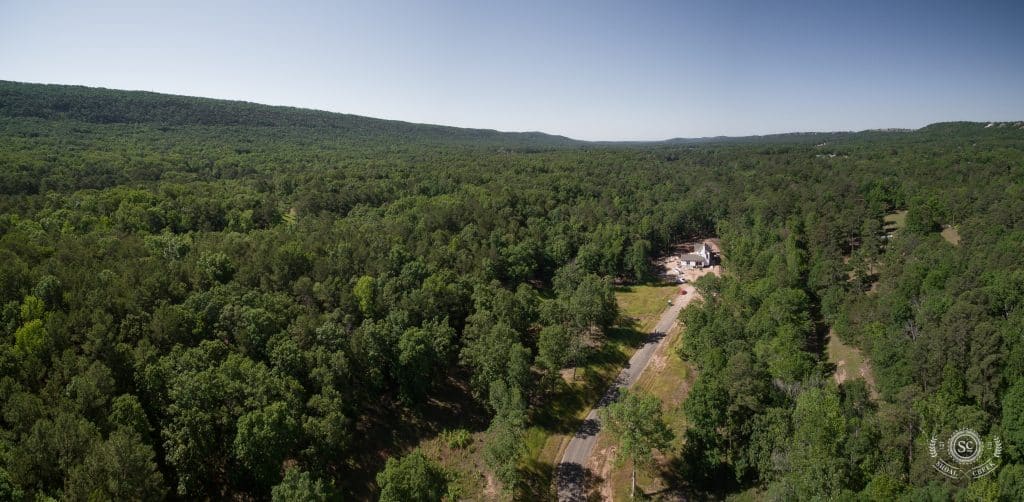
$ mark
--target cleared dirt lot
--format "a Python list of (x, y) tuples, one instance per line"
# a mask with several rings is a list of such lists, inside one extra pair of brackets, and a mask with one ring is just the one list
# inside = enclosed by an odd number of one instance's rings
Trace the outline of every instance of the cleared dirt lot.
[[(687, 282), (691, 282), (696, 279), (702, 276), (710, 273), (721, 274), (721, 265), (717, 264), (710, 267), (698, 269), (684, 267), (679, 258), (682, 254), (691, 253), (700, 242), (695, 243), (685, 243), (674, 246), (671, 254), (657, 260), (657, 268), (661, 279), (667, 282), (678, 282), (678, 277), (683, 277)], [(706, 242), (712, 250), (715, 256), (719, 258), (716, 262), (720, 263), (720, 249), (716, 239), (709, 239), (702, 242)]]

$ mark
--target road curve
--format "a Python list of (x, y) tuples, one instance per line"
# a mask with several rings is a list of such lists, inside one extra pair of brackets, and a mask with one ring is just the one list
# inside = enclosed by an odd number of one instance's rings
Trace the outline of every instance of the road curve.
[(557, 497), (560, 502), (581, 502), (586, 500), (586, 466), (596, 444), (600, 429), (599, 410), (617, 398), (620, 389), (630, 387), (637, 381), (649, 362), (652, 356), (676, 320), (680, 311), (697, 293), (692, 286), (686, 286), (687, 295), (680, 295), (673, 299), (673, 305), (664, 310), (654, 331), (650, 333), (642, 346), (634, 353), (626, 367), (622, 369), (611, 387), (589, 413), (577, 432), (568, 445), (556, 470)]

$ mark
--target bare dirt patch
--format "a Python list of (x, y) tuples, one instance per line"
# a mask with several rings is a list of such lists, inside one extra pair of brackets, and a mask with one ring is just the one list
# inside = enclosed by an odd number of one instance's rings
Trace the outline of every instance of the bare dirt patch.
[(665, 367), (667, 363), (667, 358), (665, 354), (659, 351), (654, 354), (651, 359), (649, 363), (648, 370), (651, 371), (658, 372), (662, 371)]
[(593, 472), (597, 474), (597, 480), (601, 481), (597, 488), (600, 494), (602, 500), (610, 501), (614, 500), (614, 495), (612, 483), (607, 482), (612, 474), (614, 463), (616, 448), (614, 445), (609, 445), (596, 452), (591, 458), (590, 462), (587, 467)]
[(845, 367), (847, 361), (840, 359), (834, 362), (836, 368), (833, 375), (835, 380), (837, 384), (842, 385), (847, 379), (847, 375)]
[(944, 239), (951, 244), (955, 246), (960, 246), (961, 238), (958, 231), (954, 226), (947, 225), (942, 228), (941, 234)]
[(485, 487), (483, 492), (487, 500), (494, 500), (498, 495), (498, 485), (496, 480), (494, 476), (489, 472), (485, 472), (486, 482)]
[[(662, 280), (672, 282), (678, 282), (680, 276), (687, 281), (692, 281), (701, 276), (711, 273), (720, 274), (720, 264), (701, 269), (695, 269), (684, 267), (680, 259), (681, 255), (693, 252), (701, 242), (675, 244), (671, 253), (656, 260), (657, 269)], [(721, 253), (718, 239), (707, 239), (702, 242), (707, 243), (714, 254), (719, 257), (720, 262)]]

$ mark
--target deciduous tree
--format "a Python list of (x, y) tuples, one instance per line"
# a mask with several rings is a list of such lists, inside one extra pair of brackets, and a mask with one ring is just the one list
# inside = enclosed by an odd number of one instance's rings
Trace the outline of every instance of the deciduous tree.
[(627, 458), (632, 461), (631, 497), (635, 496), (636, 482), (636, 469), (638, 465), (648, 465), (652, 460), (653, 449), (666, 449), (674, 436), (663, 419), (660, 400), (653, 396), (639, 394), (623, 390), (619, 399), (602, 410), (601, 418), (605, 427), (619, 445), (618, 458), (620, 462)]

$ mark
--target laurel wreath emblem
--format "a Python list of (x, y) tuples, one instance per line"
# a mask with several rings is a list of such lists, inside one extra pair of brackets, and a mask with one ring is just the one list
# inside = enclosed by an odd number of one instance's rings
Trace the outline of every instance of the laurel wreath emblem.
[[(977, 432), (969, 428), (957, 430), (940, 440), (940, 434), (933, 434), (928, 441), (928, 452), (931, 458), (935, 460), (933, 467), (944, 475), (953, 479), (961, 479), (967, 477), (976, 479), (994, 472), (999, 466), (1003, 449), (1003, 443), (1001, 438), (997, 436), (990, 436), (987, 440), (982, 438)], [(966, 438), (973, 439), (977, 445), (975, 452), (965, 456), (954, 450), (953, 445), (958, 438)], [(986, 450), (991, 452), (987, 460), (982, 460), (981, 453)]]

